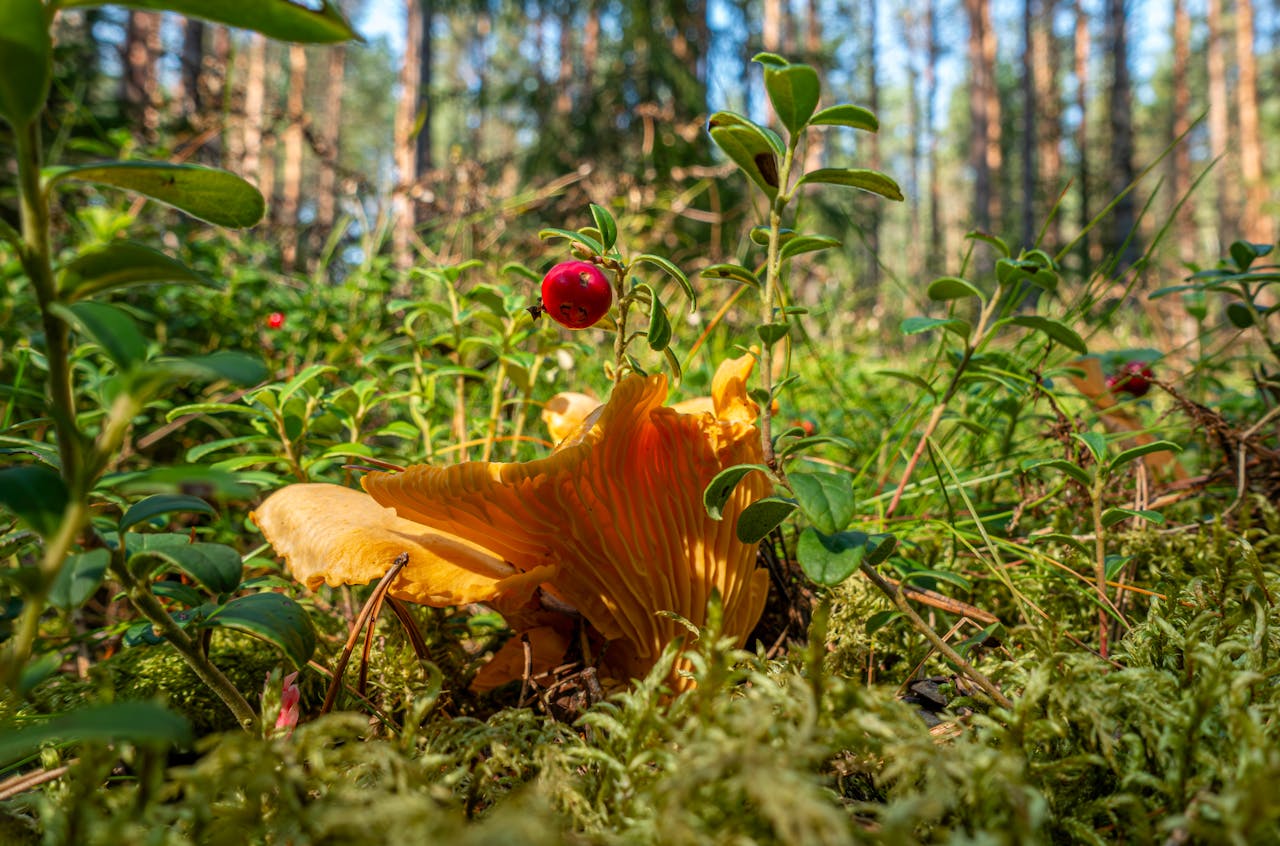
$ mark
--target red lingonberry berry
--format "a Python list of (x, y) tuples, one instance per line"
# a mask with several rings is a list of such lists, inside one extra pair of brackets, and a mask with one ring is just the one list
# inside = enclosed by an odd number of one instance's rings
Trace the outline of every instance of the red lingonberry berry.
[(272, 312), (267, 319), (267, 325), (272, 329), (278, 329), (282, 327), (285, 321), (285, 315), (281, 312)]
[(1126, 363), (1106, 380), (1106, 385), (1114, 393), (1126, 393), (1136, 397), (1144, 396), (1150, 390), (1153, 374), (1149, 366), (1144, 361), (1134, 360)]
[(565, 327), (572, 329), (584, 329), (593, 325), (607, 313), (612, 303), (613, 289), (604, 273), (595, 265), (585, 261), (568, 261), (555, 265), (546, 275), (541, 284), (542, 307), (546, 314)]

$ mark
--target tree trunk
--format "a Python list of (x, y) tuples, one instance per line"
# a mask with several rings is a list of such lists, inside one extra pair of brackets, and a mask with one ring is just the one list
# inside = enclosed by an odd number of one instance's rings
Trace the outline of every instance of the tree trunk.
[(266, 79), (266, 37), (258, 33), (249, 35), (245, 75), (244, 112), (242, 139), (243, 151), (242, 174), (246, 180), (256, 185), (270, 203), (273, 185), (263, 178), (263, 132), (267, 117), (265, 107)]
[(1208, 125), (1211, 157), (1216, 161), (1215, 174), (1216, 239), (1219, 253), (1235, 233), (1235, 225), (1231, 205), (1231, 183), (1225, 157), (1228, 144), (1228, 99), (1227, 76), (1222, 24), (1222, 0), (1208, 0), (1206, 16), (1208, 29), (1207, 58), (1208, 82)]
[(992, 181), (999, 172), (1002, 161), (1000, 142), (1000, 114), (994, 74), (996, 47), (995, 35), (991, 28), (990, 0), (964, 0), (969, 26), (968, 49), (971, 75), (970, 116), (971, 121), (970, 158), (974, 173), (974, 218), (978, 228), (987, 231), (999, 226), (1002, 211), (999, 193), (993, 189)]
[[(878, 29), (878, 0), (867, 0), (867, 94), (868, 108), (878, 116), (880, 103), (877, 69), (878, 59), (877, 35)], [(881, 204), (873, 202), (866, 205), (869, 211), (867, 230), (867, 243), (870, 253), (867, 271), (868, 280), (873, 291), (878, 291), (881, 277), (879, 260), (881, 219)], [(879, 133), (869, 133), (869, 166), (878, 171), (881, 167), (881, 145)]]
[(940, 55), (937, 20), (937, 0), (927, 0), (925, 14), (925, 34), (927, 41), (924, 100), (924, 130), (927, 141), (927, 156), (929, 211), (929, 247), (926, 251), (926, 269), (932, 274), (941, 272), (941, 261), (946, 254), (944, 239), (940, 217), (940, 182), (938, 148), (938, 135), (936, 128), (937, 69)]
[(1088, 105), (1090, 42), (1089, 19), (1082, 0), (1076, 0), (1074, 46), (1074, 75), (1076, 79), (1076, 104), (1079, 111), (1079, 122), (1076, 134), (1078, 186), (1078, 220), (1082, 275), (1087, 275), (1091, 256), (1092, 237), (1087, 228), (1092, 218), (1090, 193), (1089, 138), (1089, 114)]
[(432, 140), (432, 126), (433, 110), (431, 96), (433, 76), (433, 46), (431, 32), (435, 6), (434, 0), (416, 0), (421, 5), (417, 41), (417, 113), (423, 115), (420, 130), (416, 138), (416, 153), (413, 172), (416, 178), (421, 178), (434, 167)]
[(283, 270), (287, 273), (293, 270), (298, 258), (298, 231), (301, 225), (299, 218), (301, 190), (304, 129), (306, 118), (304, 107), (307, 72), (307, 55), (303, 45), (294, 44), (289, 47), (289, 84), (286, 106), (286, 126), (283, 137), (282, 191), (280, 209), (280, 219), (283, 224), (281, 243)]
[[(762, 33), (762, 44), (765, 52), (783, 53), (783, 5), (782, 0), (763, 0)], [(766, 117), (766, 125), (774, 122), (776, 118), (771, 103), (766, 95), (763, 99)], [(753, 73), (751, 77), (756, 78), (758, 74)]]
[(145, 143), (154, 143), (158, 138), (160, 96), (156, 66), (162, 51), (160, 36), (160, 14), (155, 12), (130, 11), (128, 15), (125, 40), (123, 48), (124, 67), (121, 79), (121, 97), (138, 137)]
[(413, 264), (412, 242), (415, 225), (413, 194), (421, 164), (418, 149), (422, 142), (422, 136), (429, 134), (429, 126), (425, 121), (420, 128), (417, 141), (412, 137), (422, 98), (421, 90), (425, 48), (429, 38), (426, 10), (421, 0), (406, 0), (406, 34), (405, 49), (400, 77), (401, 95), (396, 112), (394, 131), (396, 175), (397, 181), (393, 196), (393, 259), (396, 267), (407, 268)]
[(1022, 195), (1021, 214), (1021, 240), (1024, 247), (1031, 248), (1034, 242), (1037, 220), (1036, 181), (1037, 122), (1042, 119), (1035, 101), (1033, 23), (1035, 12), (1032, 0), (1023, 0), (1022, 19), (1023, 54), (1020, 81), (1023, 111), (1022, 117), (1021, 158), (1021, 191)]
[[(1108, 50), (1111, 58), (1112, 72), (1108, 103), (1110, 138), (1109, 168), (1112, 175), (1111, 191), (1114, 197), (1135, 181), (1134, 149), (1130, 77), (1128, 65), (1128, 48), (1124, 0), (1107, 0), (1106, 11)], [(1118, 254), (1120, 269), (1135, 262), (1141, 253), (1134, 228), (1136, 223), (1136, 206), (1133, 192), (1128, 192), (1114, 207), (1110, 226), (1105, 230), (1108, 234), (1107, 253)]]
[(1252, 0), (1238, 0), (1236, 23), (1236, 59), (1239, 72), (1236, 91), (1239, 126), (1241, 174), (1245, 197), (1241, 226), (1244, 238), (1252, 242), (1270, 244), (1275, 236), (1272, 218), (1265, 209), (1268, 196), (1268, 187), (1264, 172), (1260, 130), (1256, 59), (1254, 51), (1254, 17)]
[[(1057, 14), (1056, 0), (1042, 0), (1040, 25), (1033, 30), (1033, 42), (1035, 89), (1035, 111), (1039, 117), (1036, 140), (1037, 151), (1036, 161), (1040, 176), (1041, 195), (1048, 201), (1041, 205), (1041, 214), (1047, 216), (1061, 189), (1061, 92), (1058, 42), (1053, 29), (1053, 22)], [(1061, 243), (1061, 214), (1055, 213), (1047, 221), (1046, 240), (1051, 252)]]
[(175, 91), (176, 111), (189, 122), (193, 128), (199, 129), (206, 105), (201, 84), (201, 80), (204, 63), (204, 45), (206, 24), (197, 18), (182, 18), (183, 44), (177, 90)]
[[(921, 241), (921, 209), (920, 195), (921, 134), (919, 93), (920, 89), (920, 74), (917, 62), (920, 50), (918, 21), (912, 8), (904, 5), (901, 12), (901, 22), (906, 53), (904, 62), (907, 79), (906, 89), (907, 99), (907, 174), (904, 192), (910, 199), (908, 211), (909, 218), (908, 241), (911, 245), (919, 245)], [(914, 277), (918, 277), (923, 273), (922, 265), (924, 254), (930, 251), (913, 248), (908, 251), (908, 272)]]
[[(821, 60), (822, 48), (822, 21), (818, 0), (808, 0), (804, 38), (804, 53), (806, 60), (812, 63), (819, 75), (820, 84), (825, 88), (825, 74)], [(826, 134), (820, 131), (806, 133), (805, 171), (815, 170), (821, 168), (825, 153)]]
[(319, 237), (327, 238), (334, 224), (336, 216), (336, 197), (338, 188), (337, 171), (342, 116), (342, 98), (345, 76), (346, 47), (341, 44), (329, 48), (327, 59), (327, 71), (325, 83), (325, 97), (324, 120), (317, 137), (320, 155), (316, 202), (316, 221)]
[[(1172, 87), (1173, 91), (1171, 140), (1182, 137), (1190, 127), (1190, 89), (1187, 76), (1190, 59), (1191, 20), (1184, 0), (1174, 0)], [(1175, 148), (1171, 157), (1169, 175), (1171, 206), (1181, 200), (1191, 183), (1191, 166), (1190, 139), (1184, 138)], [(1196, 237), (1192, 204), (1188, 203), (1180, 212), (1175, 225), (1175, 229), (1179, 259), (1184, 262), (1192, 260), (1195, 256), (1195, 243)]]

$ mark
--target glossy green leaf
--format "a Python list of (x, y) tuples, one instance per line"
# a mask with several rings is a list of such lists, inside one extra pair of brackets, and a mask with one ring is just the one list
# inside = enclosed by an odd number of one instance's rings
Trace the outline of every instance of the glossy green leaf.
[(233, 228), (251, 227), (261, 219), (265, 212), (265, 201), (256, 188), (238, 176), (227, 171), (195, 165), (132, 161), (83, 165), (59, 170), (50, 179), (51, 184), (70, 179), (129, 190), (178, 209), (191, 216), (216, 225)]
[(758, 325), (755, 327), (757, 335), (764, 344), (771, 346), (779, 341), (787, 335), (792, 325), (786, 322), (775, 322)]
[(1241, 240), (1237, 240), (1230, 245), (1229, 250), (1232, 259), (1240, 270), (1247, 270), (1258, 257), (1265, 255), (1271, 251), (1271, 244), (1255, 244)]
[(898, 184), (890, 177), (877, 171), (865, 169), (848, 169), (824, 168), (807, 173), (799, 180), (801, 185), (817, 183), (839, 185), (860, 189), (893, 200), (902, 201), (904, 197)]
[(83, 742), (98, 742), (106, 744), (123, 743), (190, 746), (193, 737), (188, 720), (157, 703), (135, 701), (85, 706), (43, 722), (0, 733), (0, 769), (37, 754), (42, 746), (53, 743), (60, 746)]
[(898, 618), (903, 616), (902, 612), (895, 609), (886, 609), (875, 613), (868, 617), (864, 625), (864, 630), (867, 635), (871, 635), (889, 623)]
[(121, 309), (105, 303), (83, 301), (65, 305), (56, 302), (50, 306), (50, 311), (103, 348), (108, 357), (123, 371), (131, 370), (146, 358), (147, 344), (132, 317)]
[(665, 308), (652, 287), (643, 283), (636, 287), (648, 292), (650, 299), (649, 303), (650, 319), (647, 334), (647, 342), (650, 348), (655, 351), (661, 351), (667, 349), (672, 337), (672, 327)]
[(278, 647), (298, 669), (305, 666), (315, 651), (316, 637), (312, 623), (306, 612), (296, 601), (281, 593), (265, 592), (235, 598), (212, 613), (205, 621), (205, 625), (225, 627), (245, 632), (260, 638)]
[(582, 245), (591, 252), (598, 255), (603, 254), (604, 248), (600, 241), (584, 233), (552, 227), (539, 230), (539, 239), (548, 240), (555, 238), (563, 238)]
[(815, 583), (826, 586), (837, 586), (857, 571), (863, 562), (873, 566), (888, 558), (896, 546), (896, 538), (887, 534), (871, 535), (856, 531), (844, 531), (834, 534), (824, 534), (811, 527), (801, 533), (797, 546), (797, 558), (807, 576)]
[(1242, 329), (1247, 329), (1253, 326), (1255, 322), (1254, 313), (1249, 307), (1242, 302), (1234, 301), (1227, 304), (1226, 309), (1226, 315), (1230, 323), (1237, 328)]
[(60, 474), (48, 467), (33, 465), (22, 465), (0, 469), (0, 503), (38, 534), (47, 539), (59, 530), (68, 499), (68, 493)]
[(1089, 488), (1092, 481), (1084, 469), (1064, 459), (1032, 459), (1022, 462), (1021, 466), (1024, 471), (1044, 467), (1054, 469), (1064, 473), (1083, 486)]
[(1132, 556), (1115, 554), (1109, 554), (1104, 557), (1104, 573), (1105, 579), (1109, 581), (1115, 579), (1123, 568), (1132, 558)]
[(766, 63), (764, 67), (764, 76), (766, 91), (778, 117), (791, 133), (797, 133), (803, 129), (816, 109), (820, 95), (820, 82), (816, 71), (811, 66), (803, 64), (788, 64), (781, 67)]
[(205, 597), (189, 585), (173, 580), (159, 580), (150, 585), (151, 591), (157, 596), (175, 601), (190, 607), (196, 607), (205, 602)]
[(1107, 452), (1106, 440), (1104, 436), (1099, 433), (1093, 432), (1072, 433), (1072, 438), (1085, 445), (1096, 463), (1102, 464)]
[(755, 273), (747, 268), (736, 264), (722, 263), (709, 266), (699, 271), (702, 276), (720, 279), (730, 279), (760, 288), (760, 282)]
[(703, 493), (703, 502), (707, 513), (712, 519), (719, 520), (723, 518), (722, 510), (738, 484), (748, 473), (758, 471), (768, 473), (768, 468), (762, 464), (739, 464), (727, 468), (719, 472), (708, 484)]
[(1164, 515), (1159, 512), (1151, 510), (1140, 510), (1117, 507), (1106, 508), (1102, 515), (1102, 523), (1104, 527), (1109, 528), (1127, 519), (1136, 518), (1159, 524), (1164, 522)]
[(0, 4), (0, 116), (17, 128), (24, 128), (33, 121), (44, 107), (52, 77), (52, 44), (43, 4), (38, 0), (3, 0)]
[(1113, 471), (1148, 454), (1161, 451), (1168, 451), (1176, 453), (1182, 451), (1182, 446), (1171, 441), (1165, 440), (1159, 440), (1126, 449), (1111, 459), (1107, 466), (1109, 471)]
[(918, 334), (940, 328), (957, 335), (962, 339), (967, 340), (972, 329), (971, 324), (966, 320), (959, 318), (934, 318), (919, 316), (904, 318), (901, 324), (901, 331), (906, 335)]
[(632, 265), (649, 264), (660, 269), (677, 282), (689, 301), (691, 312), (696, 310), (696, 294), (686, 274), (672, 262), (661, 256), (645, 253), (635, 257)]
[(1007, 319), (1007, 323), (1026, 327), (1045, 334), (1054, 341), (1081, 355), (1086, 355), (1088, 351), (1086, 343), (1079, 334), (1062, 322), (1037, 315), (1017, 315)]
[(161, 282), (198, 285), (213, 288), (221, 287), (208, 277), (191, 269), (181, 262), (147, 246), (127, 241), (114, 241), (104, 246), (94, 247), (76, 256), (62, 268), (59, 274), (59, 293), (66, 302), (86, 298), (107, 291), (134, 286)]
[[(335, 3), (328, 0), (109, 0), (109, 5), (160, 11), (170, 11), (239, 28), (253, 30), (278, 40), (308, 43), (335, 43), (358, 38)], [(61, 0), (60, 5), (64, 8), (88, 7), (108, 4), (107, 0)]]
[(834, 238), (823, 236), (798, 236), (783, 244), (780, 251), (781, 259), (787, 259), (803, 253), (819, 251), (841, 246), (841, 242)]
[(856, 504), (848, 476), (833, 473), (813, 472), (809, 473), (791, 473), (788, 477), (801, 511), (817, 530), (827, 535), (833, 535), (845, 529), (853, 517)]
[(104, 582), (111, 552), (103, 547), (83, 553), (78, 553), (68, 556), (54, 581), (49, 594), (49, 601), (54, 607), (64, 611), (74, 610), (87, 602)]
[(129, 568), (140, 577), (149, 572), (151, 563), (158, 563), (170, 566), (187, 575), (214, 594), (226, 594), (235, 591), (239, 585), (243, 570), (239, 554), (235, 549), (222, 544), (198, 542), (180, 546), (166, 546), (144, 550), (132, 555), (129, 560)]
[(927, 587), (930, 582), (942, 582), (953, 585), (964, 590), (972, 590), (972, 582), (956, 572), (929, 568), (910, 570), (902, 579), (902, 584), (907, 584), (925, 582)]
[(600, 234), (603, 248), (607, 251), (613, 247), (617, 239), (617, 227), (614, 219), (608, 210), (592, 202), (589, 207), (597, 229)]
[[(752, 227), (749, 231), (749, 237), (752, 242), (766, 248), (770, 242), (772, 230), (770, 226), (758, 225)], [(784, 245), (794, 238), (798, 237), (798, 233), (793, 229), (785, 227), (778, 227), (778, 245)]]
[(766, 67), (781, 68), (785, 67), (790, 63), (785, 58), (778, 54), (770, 52), (759, 52), (753, 56), (752, 61), (761, 64)]
[(155, 494), (136, 503), (129, 508), (119, 522), (118, 529), (123, 532), (132, 527), (161, 515), (173, 513), (199, 513), (216, 515), (216, 510), (206, 501), (194, 496), (183, 494)]
[(933, 301), (945, 301), (975, 297), (979, 299), (984, 299), (981, 291), (969, 282), (959, 277), (945, 276), (934, 280), (927, 289), (927, 296)]
[(748, 544), (758, 543), (788, 518), (797, 508), (796, 503), (789, 499), (774, 496), (761, 499), (748, 505), (740, 515), (735, 528), (736, 537), (742, 542)]
[(877, 133), (879, 127), (878, 119), (874, 113), (867, 109), (849, 104), (841, 104), (820, 110), (810, 118), (809, 125), (813, 126), (820, 125), (849, 127)]
[(728, 112), (718, 112), (710, 118), (710, 132), (712, 139), (747, 176), (771, 198), (777, 197), (779, 186), (778, 158), (780, 154), (763, 128), (746, 119)]
[(224, 380), (243, 386), (254, 386), (267, 378), (269, 372), (261, 359), (247, 353), (233, 350), (221, 350), (205, 355), (177, 358), (165, 357), (153, 359), (145, 366), (151, 373), (168, 381), (187, 380), (201, 382)]
[(1011, 256), (1011, 250), (1007, 243), (1001, 238), (979, 230), (972, 230), (965, 235), (966, 239), (980, 241), (989, 245), (996, 249), (1003, 257), (1007, 258)]

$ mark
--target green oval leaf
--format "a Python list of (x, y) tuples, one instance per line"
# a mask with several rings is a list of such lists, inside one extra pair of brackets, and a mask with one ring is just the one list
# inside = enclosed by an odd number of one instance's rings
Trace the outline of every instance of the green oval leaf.
[(827, 535), (834, 535), (847, 527), (854, 514), (855, 502), (850, 482), (847, 476), (824, 472), (792, 473), (787, 476), (802, 512), (817, 530)]
[(824, 534), (811, 527), (801, 533), (797, 546), (797, 558), (807, 576), (817, 584), (833, 587), (841, 583), (858, 570), (865, 559), (868, 564), (873, 566), (885, 560), (896, 546), (896, 538), (887, 534), (871, 535), (856, 531), (845, 531), (830, 535)]
[(59, 293), (66, 302), (88, 297), (107, 291), (138, 285), (163, 282), (198, 285), (213, 288), (221, 286), (208, 277), (191, 269), (181, 262), (147, 246), (127, 241), (114, 241), (106, 245), (93, 248), (82, 253), (63, 266), (59, 275)]
[[(111, 4), (133, 8), (176, 12), (186, 16), (200, 18), (240, 28), (254, 30), (277, 40), (311, 43), (334, 43), (360, 38), (343, 16), (337, 5), (329, 0), (110, 0)], [(63, 8), (86, 7), (104, 5), (107, 0), (62, 0), (59, 4)]]
[(650, 320), (647, 335), (647, 341), (650, 349), (661, 352), (667, 348), (672, 338), (672, 328), (664, 306), (651, 286), (642, 283), (636, 287), (648, 293), (649, 301)]
[(720, 279), (732, 279), (759, 288), (760, 282), (756, 274), (747, 268), (736, 264), (722, 263), (709, 266), (699, 271), (700, 275)]
[(1102, 464), (1106, 455), (1107, 450), (1105, 437), (1099, 433), (1093, 432), (1072, 433), (1072, 438), (1085, 445), (1091, 454), (1096, 463)]
[(543, 240), (549, 240), (553, 238), (563, 238), (582, 245), (596, 255), (601, 255), (604, 251), (603, 245), (596, 239), (588, 235), (579, 232), (557, 228), (545, 228), (539, 231), (539, 238)]
[(696, 294), (686, 274), (672, 262), (665, 258), (657, 255), (645, 253), (635, 257), (633, 264), (649, 264), (659, 268), (678, 283), (686, 296), (689, 300), (691, 313), (696, 309)]
[(722, 509), (738, 484), (748, 473), (755, 471), (768, 473), (768, 468), (762, 464), (739, 464), (727, 468), (719, 472), (708, 484), (703, 493), (703, 502), (707, 513), (712, 519), (719, 520), (723, 518)]
[(1182, 451), (1182, 446), (1167, 440), (1158, 440), (1145, 444), (1139, 445), (1123, 451), (1110, 460), (1107, 466), (1109, 471), (1113, 471), (1141, 457), (1151, 453), (1162, 451), (1168, 451), (1176, 453)]
[(316, 643), (315, 631), (307, 612), (295, 601), (282, 593), (264, 592), (235, 598), (209, 615), (204, 624), (235, 629), (263, 639), (279, 648), (298, 669), (305, 666), (314, 652)]
[(143, 550), (131, 556), (128, 563), (131, 570), (140, 576), (150, 571), (148, 564), (155, 562), (168, 565), (186, 574), (214, 594), (225, 594), (233, 592), (238, 588), (243, 570), (239, 554), (235, 549), (222, 544), (198, 542), (180, 546), (166, 546)]
[(820, 82), (816, 71), (809, 64), (788, 64), (784, 66), (765, 64), (764, 76), (766, 91), (778, 117), (791, 133), (797, 133), (803, 129), (816, 109), (820, 95)]
[(69, 611), (81, 607), (98, 589), (104, 582), (111, 552), (103, 547), (83, 553), (78, 553), (68, 556), (54, 581), (49, 593), (49, 601), (54, 607), (64, 611)]
[(814, 126), (821, 125), (850, 127), (872, 132), (877, 132), (879, 128), (878, 119), (874, 113), (867, 109), (849, 104), (841, 104), (820, 110), (810, 118), (809, 125)]
[(1064, 459), (1033, 459), (1022, 462), (1021, 467), (1024, 471), (1044, 467), (1052, 468), (1064, 473), (1083, 486), (1088, 489), (1092, 481), (1087, 473), (1080, 467)]
[(1159, 524), (1165, 521), (1164, 515), (1159, 512), (1151, 510), (1139, 510), (1117, 507), (1112, 507), (1105, 510), (1102, 515), (1102, 522), (1104, 527), (1109, 528), (1129, 518), (1136, 518)]
[(974, 297), (984, 301), (983, 293), (972, 284), (962, 278), (950, 276), (946, 276), (935, 279), (927, 288), (927, 296), (933, 301), (946, 301)]
[(231, 228), (243, 228), (255, 225), (265, 214), (265, 201), (256, 188), (238, 176), (227, 171), (195, 165), (154, 162), (111, 162), (60, 169), (49, 179), (51, 184), (70, 179), (129, 190), (178, 209), (191, 216), (213, 224)]
[(747, 544), (757, 543), (762, 540), (796, 510), (797, 506), (794, 501), (780, 497), (767, 497), (750, 504), (742, 512), (734, 529), (739, 540)]
[(791, 324), (786, 322), (775, 322), (758, 325), (755, 328), (757, 334), (761, 341), (767, 345), (771, 346), (779, 341), (786, 336), (789, 332)]
[(187, 719), (154, 702), (117, 702), (108, 704), (83, 707), (39, 724), (5, 732), (0, 738), (0, 767), (4, 768), (38, 753), (41, 747), (50, 743), (61, 745), (84, 742), (152, 744), (188, 747), (192, 742), (192, 732)]
[(140, 333), (132, 317), (117, 307), (103, 303), (83, 301), (65, 305), (56, 302), (50, 306), (50, 311), (100, 346), (112, 361), (123, 371), (131, 370), (146, 358), (147, 342)]
[(919, 316), (904, 318), (900, 327), (902, 332), (907, 335), (918, 334), (940, 328), (953, 333), (967, 341), (972, 328), (968, 321), (960, 318), (934, 318)]
[(797, 236), (783, 244), (780, 251), (780, 256), (783, 260), (797, 255), (809, 252), (819, 251), (841, 246), (841, 242), (837, 239), (825, 236)]
[(1004, 321), (1012, 324), (1026, 327), (1042, 333), (1071, 350), (1084, 356), (1088, 353), (1087, 345), (1078, 333), (1059, 321), (1037, 315), (1017, 315)]
[(60, 528), (68, 497), (68, 493), (60, 474), (51, 468), (33, 465), (21, 465), (0, 470), (0, 503), (38, 534), (47, 539), (53, 536)]
[(604, 251), (612, 248), (616, 242), (617, 236), (617, 227), (614, 219), (608, 210), (592, 202), (589, 207), (597, 229), (601, 236), (601, 240)]
[(718, 112), (710, 118), (710, 133), (713, 141), (763, 191), (772, 199), (777, 196), (779, 185), (777, 158), (779, 154), (772, 141), (762, 128), (747, 119), (729, 112)]
[(52, 77), (52, 44), (43, 4), (40, 0), (4, 0), (0, 5), (0, 115), (20, 131), (33, 121), (45, 106)]
[(136, 525), (161, 515), (178, 512), (216, 515), (216, 511), (208, 502), (195, 496), (183, 494), (157, 494), (148, 497), (134, 504), (125, 513), (118, 524), (118, 531), (123, 532)]
[(997, 236), (978, 230), (972, 230), (965, 235), (966, 239), (980, 241), (991, 246), (999, 252), (1002, 256), (1007, 258), (1011, 256), (1011, 250), (1005, 241)]
[(1254, 314), (1243, 302), (1232, 302), (1227, 304), (1226, 309), (1226, 315), (1230, 323), (1237, 328), (1242, 329), (1247, 329), (1253, 326), (1255, 322)]
[(820, 183), (847, 186), (870, 192), (891, 200), (902, 201), (904, 197), (898, 184), (890, 177), (877, 171), (864, 169), (846, 169), (824, 168), (807, 173), (799, 181), (800, 185)]

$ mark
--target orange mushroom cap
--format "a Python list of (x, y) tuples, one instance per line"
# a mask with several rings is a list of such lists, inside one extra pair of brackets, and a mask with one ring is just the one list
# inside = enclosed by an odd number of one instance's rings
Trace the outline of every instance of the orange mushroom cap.
[(431, 605), (484, 600), (514, 610), (527, 603), (537, 585), (578, 611), (606, 641), (602, 670), (620, 681), (646, 674), (668, 644), (687, 630), (664, 612), (672, 612), (699, 626), (705, 623), (708, 600), (718, 594), (723, 608), (724, 631), (742, 643), (762, 612), (768, 586), (767, 572), (756, 567), (756, 545), (740, 542), (734, 527), (744, 507), (770, 492), (766, 475), (752, 472), (737, 486), (717, 521), (706, 514), (701, 494), (712, 478), (726, 466), (762, 461), (755, 405), (745, 395), (745, 381), (753, 360), (724, 362), (713, 381), (713, 413), (683, 414), (663, 406), (667, 393), (665, 376), (629, 376), (616, 386), (608, 402), (550, 457), (522, 463), (470, 462), (443, 468), (416, 466), (399, 473), (371, 473), (362, 480), (369, 497), (344, 489), (340, 499), (329, 486), (294, 486), (271, 496), (254, 517), (296, 576), (310, 584), (364, 582), (380, 577), (402, 551), (411, 557), (391, 591), (402, 598)]

